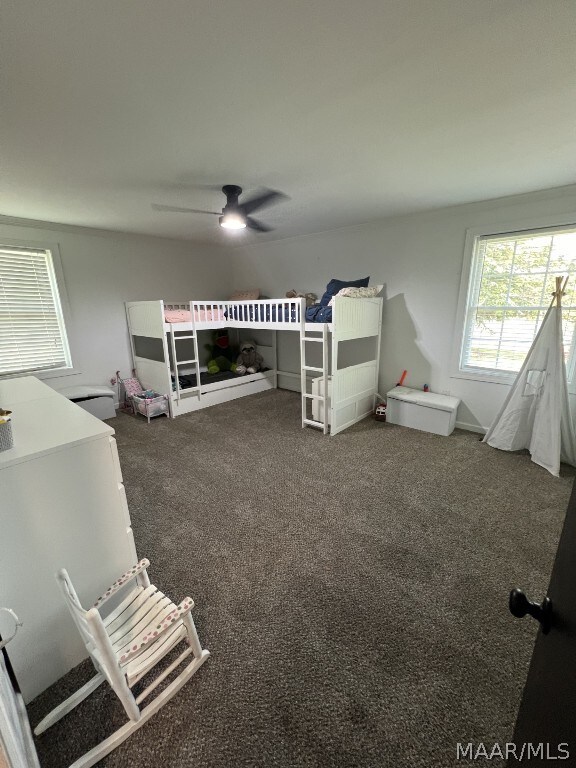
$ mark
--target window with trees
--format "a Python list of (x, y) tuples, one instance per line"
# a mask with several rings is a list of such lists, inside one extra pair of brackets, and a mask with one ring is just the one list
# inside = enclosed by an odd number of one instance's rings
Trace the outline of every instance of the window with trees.
[(555, 276), (570, 275), (563, 303), (563, 328), (564, 346), (569, 378), (574, 379), (576, 314), (576, 226), (539, 229), (502, 234), (477, 236), (474, 240), (462, 347), (459, 366), (461, 373), (480, 374), (478, 378), (490, 376), (504, 381), (512, 379), (520, 369), (539, 329), (550, 303), (555, 286)]
[(28, 373), (46, 375), (51, 372), (60, 374), (72, 371), (72, 366), (66, 332), (61, 296), (56, 274), (54, 249), (27, 248), (0, 244), (0, 376), (11, 376)]

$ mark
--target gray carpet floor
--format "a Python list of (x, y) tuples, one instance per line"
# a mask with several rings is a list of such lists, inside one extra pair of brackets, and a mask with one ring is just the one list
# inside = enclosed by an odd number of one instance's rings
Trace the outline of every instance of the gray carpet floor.
[[(501, 453), (479, 442), (477, 435), (457, 430), (449, 439), (366, 419), (333, 439), (299, 425), (300, 397), (286, 391), (271, 391), (171, 420), (160, 417), (148, 425), (144, 419), (121, 415), (114, 420), (138, 553), (151, 559), (151, 581), (176, 600), (189, 594), (197, 601), (194, 614), (201, 640), (213, 655), (190, 683), (145, 726), (100, 763), (108, 768), (271, 766), (331, 766), (441, 768), (456, 765), (456, 742), (509, 741), (537, 627), (534, 621), (512, 619), (507, 610), (507, 592), (516, 585), (538, 600), (545, 592), (574, 475), (569, 467), (558, 480), (531, 462), (527, 454)], [(36, 741), (43, 768), (62, 768), (123, 723), (123, 712), (111, 691), (103, 686), (70, 715)], [(92, 674), (86, 661), (38, 698), (28, 707), (32, 725)]]

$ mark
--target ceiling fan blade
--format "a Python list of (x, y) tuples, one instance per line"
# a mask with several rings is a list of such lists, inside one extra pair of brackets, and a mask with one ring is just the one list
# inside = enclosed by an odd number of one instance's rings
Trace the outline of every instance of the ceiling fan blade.
[(208, 214), (221, 216), (221, 212), (216, 212), (196, 209), (186, 208), (180, 207), (153, 203), (151, 206), (154, 210), (174, 212), (193, 213)]
[(246, 218), (246, 224), (248, 228), (258, 231), (263, 232), (267, 232), (272, 231), (272, 228), (248, 216)]
[(272, 190), (269, 190), (264, 193), (250, 199), (245, 202), (240, 203), (239, 208), (245, 215), (247, 215), (260, 208), (272, 205), (288, 198), (286, 195), (280, 192)]

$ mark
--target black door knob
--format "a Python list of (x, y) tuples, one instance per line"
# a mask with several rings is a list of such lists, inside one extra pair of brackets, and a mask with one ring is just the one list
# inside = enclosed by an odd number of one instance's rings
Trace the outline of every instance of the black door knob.
[(545, 597), (540, 605), (529, 601), (522, 590), (516, 588), (510, 592), (509, 601), (509, 608), (511, 613), (516, 617), (521, 618), (528, 614), (537, 620), (541, 625), (543, 634), (548, 634), (552, 624), (552, 602), (549, 597)]

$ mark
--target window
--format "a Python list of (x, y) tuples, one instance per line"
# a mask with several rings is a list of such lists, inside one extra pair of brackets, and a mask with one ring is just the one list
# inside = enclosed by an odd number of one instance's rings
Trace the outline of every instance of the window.
[(62, 308), (56, 276), (53, 249), (39, 249), (5, 245), (0, 246), (0, 376), (12, 376), (27, 373), (56, 372), (63, 373), (71, 370), (71, 361)]
[(551, 301), (556, 276), (571, 276), (562, 302), (564, 347), (569, 378), (574, 378), (576, 313), (576, 225), (493, 235), (479, 235), (472, 239), (472, 257), (459, 369), (461, 374), (470, 374), (472, 378), (491, 378), (502, 381), (510, 381), (520, 369), (538, 331)]

